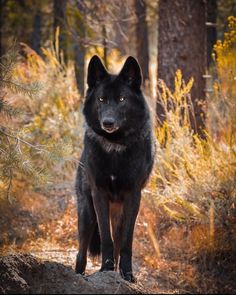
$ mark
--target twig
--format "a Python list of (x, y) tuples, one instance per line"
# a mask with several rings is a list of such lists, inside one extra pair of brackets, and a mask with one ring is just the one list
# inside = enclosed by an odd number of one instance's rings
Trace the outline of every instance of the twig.
[(153, 229), (150, 223), (148, 223), (147, 227), (148, 233), (154, 248), (158, 259), (159, 258), (161, 257), (161, 256), (159, 244)]
[(33, 250), (28, 252), (33, 253), (42, 253), (49, 252), (47, 253), (55, 252), (70, 253), (76, 253), (79, 251), (77, 250), (64, 250), (56, 249), (53, 249), (49, 250)]
[(18, 137), (8, 133), (2, 130), (5, 128), (2, 126), (0, 126), (0, 132), (3, 134), (7, 137), (9, 137), (21, 142), (35, 149), (46, 152), (50, 153), (47, 150), (40, 148), (22, 139)]
[[(9, 169), (10, 177), (9, 176), (9, 181), (6, 192), (7, 198), (9, 201), (10, 203), (10, 194), (12, 186), (13, 174), (12, 168), (10, 165)], [(8, 137), (7, 138), (7, 142), (10, 149), (11, 142), (10, 144), (10, 142)]]
[(0, 148), (0, 152), (4, 153), (2, 154), (6, 154), (8, 153), (4, 150)]

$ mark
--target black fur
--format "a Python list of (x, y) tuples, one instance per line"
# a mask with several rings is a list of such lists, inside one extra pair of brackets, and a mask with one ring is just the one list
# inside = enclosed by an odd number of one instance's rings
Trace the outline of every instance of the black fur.
[[(81, 164), (78, 169), (76, 183), (76, 188), (78, 199), (79, 236), (80, 250), (77, 256), (76, 273), (84, 273), (87, 259), (87, 251), (89, 247), (91, 255), (97, 255), (102, 252), (102, 263), (101, 270), (112, 270), (119, 263), (120, 272), (127, 281), (134, 281), (132, 270), (132, 244), (134, 227), (140, 204), (141, 192), (150, 174), (153, 163), (153, 143), (149, 110), (140, 88), (142, 80), (141, 71), (137, 61), (132, 57), (128, 57), (119, 75), (111, 75), (106, 70), (98, 57), (94, 56), (89, 63), (88, 72), (88, 89), (83, 111), (87, 125), (84, 140), (84, 148), (81, 158)], [(110, 228), (110, 219), (112, 227), (112, 235)]]

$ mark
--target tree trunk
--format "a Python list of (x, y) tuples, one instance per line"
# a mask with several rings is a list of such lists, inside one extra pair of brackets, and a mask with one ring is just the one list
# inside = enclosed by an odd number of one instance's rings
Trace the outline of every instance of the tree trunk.
[(135, 0), (135, 11), (137, 19), (136, 28), (136, 35), (137, 57), (140, 65), (142, 69), (143, 79), (143, 80), (144, 85), (148, 79), (149, 81), (149, 56), (148, 35), (148, 29), (146, 19), (146, 4), (145, 0)]
[(207, 24), (208, 22), (207, 31), (207, 66), (209, 67), (212, 63), (212, 52), (214, 44), (216, 44), (217, 36), (216, 24), (217, 18), (217, 0), (207, 0)]
[(120, 8), (119, 13), (122, 17), (118, 19), (117, 20), (115, 24), (114, 23), (115, 38), (114, 38), (117, 44), (117, 48), (122, 56), (126, 55), (127, 54), (126, 49), (126, 43), (130, 41), (127, 35), (127, 24), (121, 20), (127, 18), (126, 7), (125, 5), (121, 5)]
[(36, 9), (36, 10), (33, 22), (33, 26), (32, 39), (32, 48), (39, 54), (40, 54), (41, 40), (41, 20), (42, 22), (41, 12), (38, 6)]
[(0, 57), (4, 54), (4, 50), (3, 37), (3, 21), (4, 23), (3, 19), (4, 17), (3, 12), (6, 2), (5, 0), (0, 0)]
[(107, 39), (107, 33), (105, 24), (103, 24), (102, 29), (103, 46), (103, 59), (105, 67), (108, 69), (108, 54)]
[(65, 26), (66, 20), (66, 8), (67, 0), (54, 0), (54, 33), (59, 26), (60, 30), (59, 43), (60, 47), (63, 52), (65, 61), (67, 61), (67, 49), (66, 30)]
[[(178, 68), (182, 71), (184, 80), (187, 81), (192, 77), (194, 78), (194, 84), (191, 93), (192, 100), (195, 112), (195, 120), (191, 117), (191, 123), (193, 130), (203, 136), (202, 130), (205, 120), (200, 100), (205, 100), (205, 94), (204, 90), (205, 86), (205, 82), (203, 76), (205, 72), (207, 64), (206, 61), (206, 6), (204, 0), (174, 0), (160, 0), (159, 5), (159, 25), (158, 48), (158, 78), (163, 79), (169, 88), (173, 90), (175, 73)], [(157, 103), (157, 113), (160, 117), (162, 114), (162, 110)]]
[(83, 1), (78, 1), (77, 6), (79, 11), (80, 17), (77, 17), (76, 22), (76, 29), (78, 37), (75, 42), (74, 45), (74, 50), (75, 68), (75, 72), (77, 84), (77, 87), (82, 97), (83, 95), (84, 97), (84, 86), (85, 80), (84, 82), (85, 70), (85, 58), (86, 50), (84, 44), (85, 34), (86, 36), (85, 27), (85, 20), (86, 22), (84, 10)]

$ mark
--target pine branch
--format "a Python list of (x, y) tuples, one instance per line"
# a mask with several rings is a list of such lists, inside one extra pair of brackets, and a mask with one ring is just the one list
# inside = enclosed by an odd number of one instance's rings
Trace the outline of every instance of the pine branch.
[(0, 113), (2, 113), (7, 116), (11, 118), (16, 116), (20, 114), (20, 110), (17, 109), (11, 106), (8, 102), (3, 99), (5, 98), (0, 98)]
[(0, 58), (0, 65), (1, 75), (1, 79), (6, 79), (6, 78), (8, 74), (10, 79), (12, 77), (12, 73), (14, 69), (16, 62), (17, 56), (17, 52), (15, 48), (15, 45), (13, 45), (13, 46), (6, 54), (1, 57)]
[(21, 142), (37, 150), (39, 150), (44, 152), (48, 152), (48, 151), (32, 144), (14, 135), (10, 134), (5, 131), (6, 129), (6, 127), (2, 126), (0, 126), (0, 133), (1, 133), (7, 137), (9, 137)]
[(32, 83), (28, 85), (20, 84), (20, 83), (13, 80), (7, 79), (0, 79), (0, 86), (9, 88), (9, 89), (15, 93), (17, 93), (19, 92), (27, 95), (31, 97), (36, 94), (37, 94), (41, 87), (39, 83)]

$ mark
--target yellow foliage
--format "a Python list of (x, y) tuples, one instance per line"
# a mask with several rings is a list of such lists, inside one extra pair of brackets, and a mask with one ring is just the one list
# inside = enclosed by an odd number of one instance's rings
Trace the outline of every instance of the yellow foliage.
[(35, 137), (35, 142), (43, 141), (46, 138), (53, 140), (68, 138), (72, 141), (73, 148), (73, 152), (76, 156), (80, 151), (82, 140), (82, 118), (80, 108), (82, 99), (77, 90), (73, 63), (69, 62), (67, 66), (63, 61), (63, 57), (59, 50), (58, 35), (59, 37), (59, 30), (57, 28), (55, 46), (52, 42), (50, 48), (42, 48), (43, 58), (36, 54), (28, 55), (26, 63), (19, 63), (15, 71), (15, 75), (25, 81), (36, 81), (40, 82), (41, 90), (37, 97), (33, 99), (26, 97), (18, 96), (17, 100), (22, 102), (26, 111), (29, 115), (30, 119), (29, 123), (25, 126), (31, 134), (31, 138)]
[(209, 115), (210, 124), (213, 125), (214, 120), (215, 122), (215, 129), (212, 125), (212, 130), (218, 135), (223, 136), (228, 140), (233, 136), (235, 141), (236, 121), (236, 53), (236, 17), (230, 16), (228, 19), (228, 25), (229, 29), (228, 32), (224, 34), (224, 41), (218, 41), (214, 47), (214, 52), (213, 56), (215, 60), (218, 79), (214, 83), (213, 87), (214, 91), (212, 96), (213, 104), (211, 107), (215, 108)]
[[(166, 214), (172, 219), (181, 221), (188, 220), (194, 220), (200, 222), (210, 222), (208, 213), (212, 201), (214, 203), (215, 213), (214, 217), (218, 222), (222, 222), (232, 211), (230, 207), (236, 201), (235, 196), (236, 188), (235, 184), (236, 166), (236, 142), (216, 141), (212, 135), (208, 130), (205, 131), (206, 139), (202, 139), (197, 135), (193, 135), (190, 122), (190, 114), (193, 110), (190, 93), (193, 82), (192, 78), (187, 84), (183, 81), (181, 72), (177, 70), (175, 80), (175, 88), (172, 93), (163, 81), (159, 81), (160, 98), (166, 117), (164, 124), (160, 124), (156, 129), (157, 142), (156, 161), (154, 172), (149, 186), (149, 190), (155, 201), (156, 206), (154, 210), (158, 207), (163, 208)], [(226, 192), (222, 195), (222, 191)]]
[[(123, 64), (125, 57), (121, 55), (119, 51), (117, 49), (113, 48), (114, 49), (109, 49), (107, 59), (108, 66), (108, 70), (114, 71), (112, 70), (116, 69), (120, 70)], [(89, 48), (87, 51), (86, 57), (87, 61), (94, 55), (98, 55), (102, 58), (104, 55), (104, 51), (103, 47), (100, 47), (98, 46), (94, 48)], [(117, 74), (117, 72), (114, 72), (114, 74)]]

